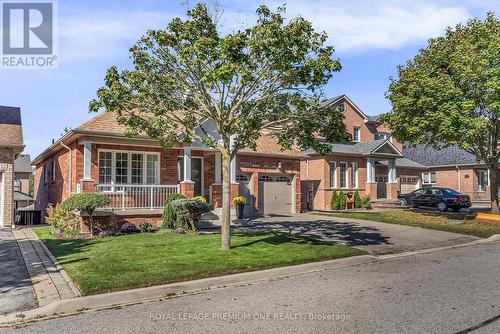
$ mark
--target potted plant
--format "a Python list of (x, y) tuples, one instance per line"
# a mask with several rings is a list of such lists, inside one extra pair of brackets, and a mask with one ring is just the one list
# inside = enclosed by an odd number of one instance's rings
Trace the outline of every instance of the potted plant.
[(236, 208), (237, 217), (238, 219), (242, 219), (243, 218), (244, 208), (246, 201), (246, 197), (242, 196), (238, 196), (233, 199), (233, 203), (235, 204)]

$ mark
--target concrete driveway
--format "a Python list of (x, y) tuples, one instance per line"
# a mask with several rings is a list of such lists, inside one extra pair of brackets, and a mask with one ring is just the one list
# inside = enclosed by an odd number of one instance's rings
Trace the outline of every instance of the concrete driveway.
[(0, 313), (8, 313), (28, 309), (36, 305), (35, 299), (30, 279), (22, 256), (16, 241), (10, 231), (0, 229), (0, 306)]
[(322, 216), (311, 213), (306, 213), (289, 216), (278, 216), (254, 219), (242, 225), (239, 229), (262, 231), (278, 230), (294, 234), (306, 236), (324, 241), (339, 243), (356, 247), (375, 255), (396, 253), (465, 243), (479, 239), (477, 237), (414, 227), (361, 220)]

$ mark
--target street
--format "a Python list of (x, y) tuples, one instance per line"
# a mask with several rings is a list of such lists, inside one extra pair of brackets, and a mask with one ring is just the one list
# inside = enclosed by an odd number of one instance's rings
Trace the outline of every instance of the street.
[(357, 266), (304, 274), (279, 280), (260, 282), (245, 286), (222, 289), (166, 300), (43, 321), (16, 329), (2, 329), (2, 333), (178, 333), (196, 332), (213, 333), (448, 333), (500, 333), (500, 243), (493, 243), (460, 248), (423, 255), (405, 257)]

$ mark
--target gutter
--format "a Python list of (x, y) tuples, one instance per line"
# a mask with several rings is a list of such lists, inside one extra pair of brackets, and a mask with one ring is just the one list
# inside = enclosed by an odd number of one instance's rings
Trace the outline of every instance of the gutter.
[(68, 185), (68, 192), (69, 190), (68, 196), (71, 196), (72, 192), (72, 150), (61, 140), (61, 142), (60, 143), (62, 147), (68, 150), (69, 157), (68, 162), (68, 180), (69, 178)]

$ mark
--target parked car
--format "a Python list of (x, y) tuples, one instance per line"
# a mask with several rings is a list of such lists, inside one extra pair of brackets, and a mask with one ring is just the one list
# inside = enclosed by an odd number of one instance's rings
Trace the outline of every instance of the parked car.
[(431, 188), (421, 188), (410, 193), (404, 194), (398, 196), (401, 205), (404, 206), (420, 207), (418, 206), (435, 207), (440, 211), (446, 211), (449, 207), (454, 211), (458, 211), (462, 208), (467, 208), (471, 206), (470, 196), (461, 194), (453, 189), (445, 188), (429, 187)]

